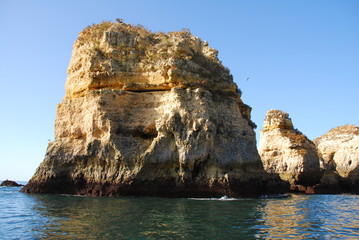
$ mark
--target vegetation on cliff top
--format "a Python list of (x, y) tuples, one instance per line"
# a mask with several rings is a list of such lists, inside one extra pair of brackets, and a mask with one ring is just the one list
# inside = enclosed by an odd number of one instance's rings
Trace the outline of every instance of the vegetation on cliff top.
[(120, 18), (115, 22), (106, 21), (86, 27), (80, 34), (74, 46), (73, 54), (78, 57), (73, 58), (69, 66), (67, 88), (69, 95), (73, 92), (82, 92), (88, 89), (104, 88), (108, 86), (134, 90), (163, 89), (171, 89), (172, 87), (191, 88), (201, 87), (210, 90), (217, 91), (241, 93), (238, 89), (228, 68), (224, 67), (218, 57), (218, 51), (209, 47), (207, 42), (191, 34), (188, 29), (166, 33), (161, 32), (153, 33), (141, 25), (135, 25), (124, 23)]

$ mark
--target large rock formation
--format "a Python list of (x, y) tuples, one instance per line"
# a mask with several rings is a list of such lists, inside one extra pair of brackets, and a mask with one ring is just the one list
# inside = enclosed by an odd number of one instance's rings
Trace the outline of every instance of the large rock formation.
[(322, 159), (322, 166), (325, 170), (325, 174), (318, 189), (320, 191), (342, 192), (343, 191), (359, 193), (359, 127), (352, 125), (346, 125), (334, 128), (322, 136), (315, 139), (314, 142), (317, 145), (318, 151)]
[(272, 173), (278, 173), (282, 179), (290, 182), (293, 190), (299, 188), (299, 190), (308, 191), (306, 187), (318, 184), (322, 174), (320, 167), (320, 163), (315, 144), (299, 131), (293, 128), (293, 124), (287, 113), (277, 110), (271, 110), (267, 112), (260, 138), (259, 151), (265, 170)]
[(105, 22), (85, 29), (75, 43), (66, 83), (66, 96), (58, 106), (55, 124), (55, 140), (49, 144), (45, 158), (30, 181), (21, 191), (35, 193), (61, 193), (114, 196), (127, 195), (182, 196), (246, 196), (256, 194), (280, 192), (287, 186), (277, 177), (264, 171), (256, 148), (254, 125), (250, 118), (251, 108), (241, 101), (240, 93), (229, 72), (217, 58), (217, 51), (209, 47), (207, 43), (191, 35), (188, 31), (165, 33), (151, 33), (142, 27), (121, 23)]

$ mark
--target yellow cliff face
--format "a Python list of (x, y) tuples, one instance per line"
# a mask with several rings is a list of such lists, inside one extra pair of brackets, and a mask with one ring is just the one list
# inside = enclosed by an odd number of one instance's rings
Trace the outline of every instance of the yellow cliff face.
[(210, 48), (207, 43), (191, 35), (188, 31), (154, 34), (141, 27), (135, 27), (127, 24), (107, 22), (84, 29), (75, 44), (66, 82), (66, 96), (58, 106), (55, 124), (55, 140), (49, 144), (44, 160), (33, 177), (23, 191), (27, 192), (68, 193), (111, 196), (130, 195), (174, 196), (246, 196), (266, 193), (283, 192), (286, 186), (278, 177), (264, 172), (256, 147), (255, 134), (253, 130), (254, 124), (250, 118), (251, 108), (242, 102), (239, 91), (233, 81), (228, 69), (224, 68), (217, 57), (217, 51)]
[(211, 48), (197, 37), (191, 35), (188, 31), (172, 32), (168, 34), (160, 33), (152, 33), (141, 27), (136, 27), (128, 24), (120, 23), (103, 22), (102, 24), (92, 26), (83, 30), (74, 45), (73, 55), (68, 70), (68, 77), (66, 83), (66, 98), (75, 97), (82, 94), (86, 91), (105, 88), (142, 91), (159, 90), (168, 90), (173, 87), (190, 88), (200, 87), (213, 90), (230, 91), (237, 91), (237, 87), (233, 82), (229, 70), (224, 67), (218, 59), (218, 51)]
[(359, 128), (354, 125), (346, 125), (334, 128), (327, 133), (317, 138), (312, 142), (306, 136), (296, 129), (293, 128), (293, 124), (287, 113), (277, 110), (269, 110), (266, 116), (260, 138), (259, 149), (260, 156), (265, 170), (272, 173), (278, 173), (282, 180), (290, 182), (292, 191), (301, 191), (309, 193), (358, 193), (359, 189)]
[(319, 137), (314, 140), (315, 144), (317, 145), (318, 151), (323, 160), (323, 169), (329, 170), (336, 171), (341, 177), (346, 178), (354, 185), (358, 185), (359, 173), (359, 127), (351, 124), (338, 127), (332, 129), (325, 134)]
[(299, 185), (312, 186), (319, 183), (322, 173), (320, 167), (320, 161), (314, 143), (310, 141), (307, 137), (297, 130), (293, 128), (293, 124), (287, 113), (277, 110), (268, 111), (264, 122), (264, 126), (261, 132), (259, 147), (259, 151), (264, 168), (267, 172), (278, 173), (282, 179), (290, 182), (292, 186)]

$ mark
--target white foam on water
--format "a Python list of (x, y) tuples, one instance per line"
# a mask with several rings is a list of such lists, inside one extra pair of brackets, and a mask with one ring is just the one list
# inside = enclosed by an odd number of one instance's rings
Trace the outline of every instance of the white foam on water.
[(187, 198), (190, 200), (195, 200), (210, 201), (234, 201), (243, 200), (243, 198), (232, 198), (225, 195), (219, 198)]

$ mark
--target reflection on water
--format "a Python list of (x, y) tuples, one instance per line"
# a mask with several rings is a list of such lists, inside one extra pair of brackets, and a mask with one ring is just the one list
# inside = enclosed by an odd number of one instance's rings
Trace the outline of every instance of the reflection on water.
[(338, 238), (346, 239), (350, 238), (355, 239), (359, 237), (359, 196), (353, 195), (292, 195), (292, 197), (283, 201), (267, 201), (267, 203), (263, 208), (257, 210), (264, 213), (262, 217), (263, 219), (263, 226), (258, 226), (261, 231), (257, 236), (271, 239), (280, 238), (287, 238), (290, 236), (296, 239), (321, 239)]
[(257, 221), (262, 213), (256, 211), (260, 200), (241, 200), (234, 203), (213, 201), (196, 201), (184, 199), (138, 198), (91, 198), (67, 196), (34, 196), (40, 204), (34, 206), (34, 210), (52, 221), (35, 230), (42, 233), (37, 237), (57, 237), (61, 234), (61, 238), (82, 238), (86, 239), (104, 238), (151, 239), (204, 239), (208, 237), (218, 239), (228, 236), (241, 236), (251, 239), (259, 231), (251, 227), (259, 223)]
[(32, 195), (20, 193), (14, 190), (5, 190), (0, 188), (0, 231), (4, 238), (15, 239), (117, 239), (281, 239), (285, 238), (302, 239), (328, 239), (333, 238), (354, 239), (359, 237), (359, 196), (351, 195), (296, 195), (283, 199), (243, 199), (236, 201), (201, 201), (186, 199), (143, 198), (102, 198), (46, 195)]

